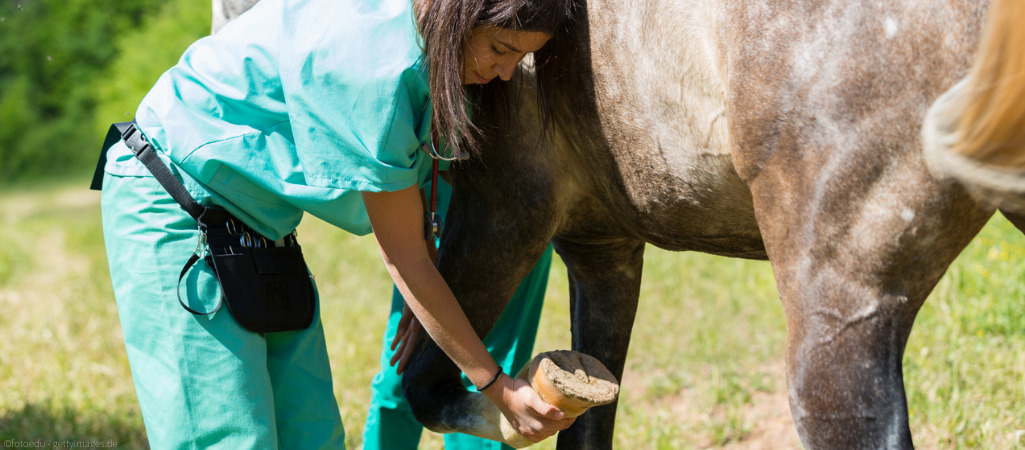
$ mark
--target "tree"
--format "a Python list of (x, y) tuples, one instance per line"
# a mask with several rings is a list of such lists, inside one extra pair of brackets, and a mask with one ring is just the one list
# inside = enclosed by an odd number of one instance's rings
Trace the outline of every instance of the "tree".
[[(111, 95), (139, 99), (160, 73), (177, 59), (160, 55), (180, 54), (187, 44), (208, 32), (210, 19), (209, 0), (132, 0), (8, 0), (0, 3), (0, 62), (0, 178), (7, 181), (50, 175), (63, 175), (91, 170), (106, 128), (99, 123), (123, 120), (121, 116), (105, 118)], [(142, 61), (152, 61), (151, 66), (165, 65), (154, 74), (145, 74), (137, 68), (148, 66)], [(148, 86), (132, 80), (150, 77)], [(130, 65), (133, 59), (139, 66)]]

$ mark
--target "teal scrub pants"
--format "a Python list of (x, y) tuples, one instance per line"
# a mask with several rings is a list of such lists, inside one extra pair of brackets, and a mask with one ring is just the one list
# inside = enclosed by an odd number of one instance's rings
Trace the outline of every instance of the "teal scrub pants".
[(176, 291), (192, 309), (207, 311), (215, 306), (221, 290), (206, 263), (196, 263), (179, 285), (179, 273), (198, 244), (197, 225), (152, 177), (105, 175), (101, 203), (104, 234), (115, 297), (130, 366), (151, 449), (185, 448), (206, 449), (345, 448), (345, 435), (333, 390), (325, 339), (318, 309), (312, 325), (305, 330), (261, 335), (244, 329), (235, 322), (226, 307), (208, 316), (194, 315), (181, 308)]
[[(423, 428), (415, 418), (404, 397), (401, 386), (401, 377), (389, 363), (394, 352), (390, 348), (400, 319), (404, 301), (399, 291), (394, 288), (389, 318), (383, 341), (383, 349), (380, 360), (381, 370), (372, 380), (372, 397), (367, 419), (364, 427), (363, 446), (364, 450), (396, 450), (417, 449)], [(484, 339), (484, 343), (495, 360), (507, 373), (514, 374), (531, 359), (552, 258), (552, 247), (548, 246), (531, 273), (522, 282), (494, 327)], [(498, 442), (459, 433), (444, 434), (444, 445), (447, 450), (496, 449), (512, 449)], [(444, 217), (451, 188), (442, 181), (439, 185), (438, 212)], [(464, 374), (463, 382), (469, 389), (472, 385)]]

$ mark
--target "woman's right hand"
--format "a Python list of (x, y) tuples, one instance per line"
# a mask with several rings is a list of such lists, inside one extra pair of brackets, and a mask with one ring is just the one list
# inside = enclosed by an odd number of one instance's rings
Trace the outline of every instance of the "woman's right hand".
[(515, 430), (532, 442), (537, 443), (568, 427), (574, 422), (576, 418), (564, 418), (564, 413), (556, 407), (547, 403), (532, 389), (527, 381), (502, 374), (494, 384), (482, 392), (487, 397), (494, 402)]
[(396, 373), (400, 375), (402, 374), (417, 343), (422, 327), (419, 321), (412, 312), (408, 304), (404, 304), (400, 320), (396, 330), (396, 333), (391, 344), (391, 349), (394, 353), (390, 361), (391, 366), (396, 366)]

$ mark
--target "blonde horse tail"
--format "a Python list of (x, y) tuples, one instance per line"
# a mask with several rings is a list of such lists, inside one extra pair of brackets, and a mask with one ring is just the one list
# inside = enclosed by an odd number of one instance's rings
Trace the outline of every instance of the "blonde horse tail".
[(950, 148), (953, 152), (984, 165), (999, 167), (1012, 171), (1025, 171), (1025, 0), (995, 0), (991, 3), (983, 35), (965, 85), (961, 115), (956, 124), (956, 134), (958, 141)]

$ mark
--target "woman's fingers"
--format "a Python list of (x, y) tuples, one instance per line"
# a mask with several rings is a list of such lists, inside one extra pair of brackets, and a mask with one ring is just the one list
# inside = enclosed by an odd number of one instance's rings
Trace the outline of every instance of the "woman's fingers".
[[(409, 325), (413, 318), (415, 317), (408, 305), (404, 304), (400, 320), (397, 326), (395, 335), (390, 347), (394, 351), (406, 334), (407, 334)], [(392, 365), (394, 365), (394, 359), (393, 357)]]
[(564, 418), (564, 413), (558, 408), (543, 401), (537, 393), (523, 380), (513, 379), (512, 388), (513, 394), (509, 405), (510, 414), (506, 414), (507, 418), (518, 432), (532, 442), (539, 442), (570, 426), (576, 418)]
[(559, 420), (564, 417), (564, 413), (558, 408), (546, 402), (539, 397), (541, 396), (534, 396), (529, 405), (539, 415), (552, 420)]
[[(398, 344), (398, 349), (394, 346), (391, 348), (394, 352), (389, 362), (390, 365), (394, 367), (400, 360), (403, 353), (405, 349), (405, 341), (401, 339), (401, 335), (396, 335), (396, 341)], [(398, 369), (396, 373), (400, 373)]]
[(410, 322), (407, 328), (405, 337), (403, 337), (402, 342), (399, 348), (392, 357), (390, 364), (396, 367), (397, 374), (402, 374), (412, 354), (422, 330), (420, 322), (414, 317)]

